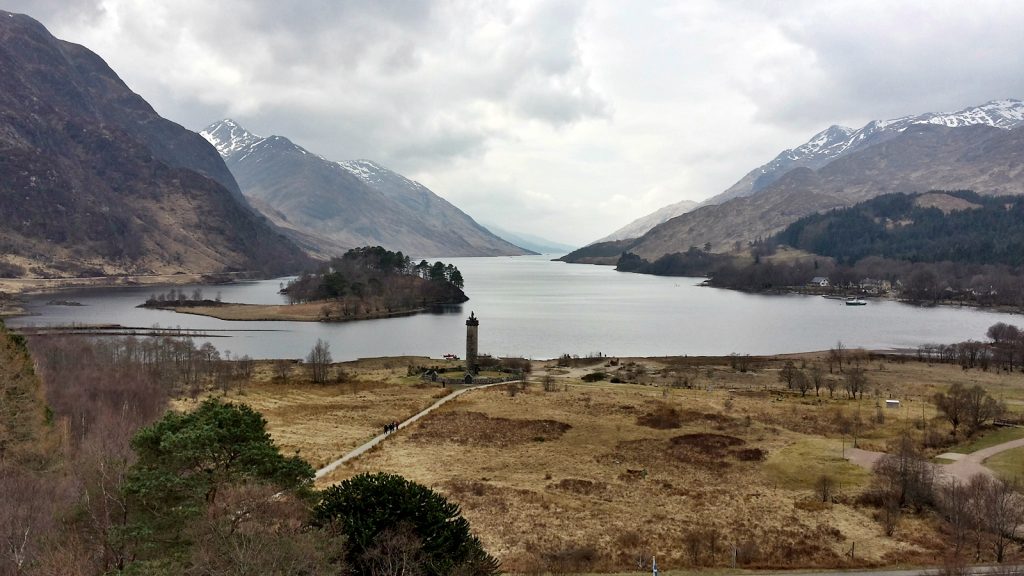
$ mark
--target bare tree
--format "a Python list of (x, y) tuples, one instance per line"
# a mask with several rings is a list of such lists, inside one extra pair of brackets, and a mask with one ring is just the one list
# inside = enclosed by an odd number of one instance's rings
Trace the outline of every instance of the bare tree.
[(1019, 482), (1004, 482), (983, 474), (979, 474), (972, 478), (969, 488), (976, 499), (975, 510), (975, 520), (978, 526), (988, 533), (996, 561), (1001, 563), (1004, 559), (1007, 546), (1013, 541), (1017, 529), (1024, 520), (1024, 498), (1019, 492)]
[(319, 338), (316, 343), (306, 358), (306, 362), (310, 365), (312, 381), (316, 383), (323, 383), (327, 381), (328, 371), (329, 366), (332, 360), (329, 343)]
[(834, 392), (838, 386), (838, 381), (834, 378), (830, 376), (830, 377), (825, 378), (824, 383), (829, 392), (829, 396), (830, 398), (834, 397)]
[(839, 372), (843, 372), (843, 363), (845, 359), (846, 346), (840, 341), (838, 341), (835, 347), (829, 350), (829, 356), (830, 374), (832, 371), (833, 362), (837, 367)]
[(986, 422), (997, 418), (1005, 412), (1005, 405), (989, 395), (981, 386), (976, 385), (966, 391), (964, 414), (971, 434), (984, 426)]
[(825, 385), (825, 380), (822, 368), (819, 363), (813, 363), (809, 370), (809, 376), (815, 391), (816, 396), (820, 396), (820, 389)]
[(952, 427), (953, 433), (955, 435), (960, 424), (964, 417), (966, 406), (966, 400), (965, 396), (966, 390), (960, 383), (954, 383), (947, 392), (938, 392), (933, 397), (933, 401), (937, 408), (950, 423)]
[(787, 360), (779, 373), (779, 381), (787, 383), (787, 389), (792, 389), (797, 372), (799, 371), (792, 361)]
[(793, 380), (793, 387), (797, 389), (801, 394), (801, 396), (805, 396), (808, 390), (810, 390), (812, 386), (812, 382), (805, 372), (800, 370), (796, 370)]
[(953, 539), (953, 551), (955, 556), (959, 556), (966, 541), (967, 535), (973, 525), (972, 502), (970, 491), (965, 485), (954, 479), (941, 485), (938, 494), (938, 508), (949, 524)]
[(275, 378), (276, 379), (282, 382), (287, 382), (292, 370), (292, 361), (282, 359), (280, 360), (276, 360), (273, 365)]
[(874, 467), (875, 488), (882, 496), (884, 502), (891, 502), (896, 508), (901, 509), (907, 505), (919, 510), (934, 502), (934, 469), (917, 449), (911, 437), (905, 434), (890, 445), (889, 451), (878, 460)]
[(818, 479), (815, 486), (818, 493), (823, 503), (827, 503), (831, 500), (834, 481), (832, 477), (826, 474), (822, 474)]
[(863, 393), (868, 385), (867, 375), (864, 369), (858, 367), (850, 370), (845, 374), (844, 385), (849, 397), (852, 398), (863, 397)]

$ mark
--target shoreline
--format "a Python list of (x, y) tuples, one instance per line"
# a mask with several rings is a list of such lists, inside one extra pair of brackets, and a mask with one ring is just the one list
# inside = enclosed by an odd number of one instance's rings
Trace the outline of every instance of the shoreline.
[(167, 274), (102, 276), (79, 278), (0, 278), (0, 292), (13, 296), (57, 293), (74, 289), (176, 286), (186, 284), (218, 285), (235, 283), (240, 280), (257, 280), (266, 279), (249, 272), (237, 272), (233, 273), (185, 273)]
[(435, 303), (410, 309), (370, 313), (348, 316), (324, 316), (323, 309), (331, 304), (328, 300), (298, 304), (258, 304), (226, 303), (196, 306), (186, 305), (139, 305), (143, 308), (172, 311), (178, 313), (209, 317), (229, 321), (285, 321), (339, 323), (366, 320), (406, 317), (428, 312), (437, 307), (461, 305), (461, 303)]

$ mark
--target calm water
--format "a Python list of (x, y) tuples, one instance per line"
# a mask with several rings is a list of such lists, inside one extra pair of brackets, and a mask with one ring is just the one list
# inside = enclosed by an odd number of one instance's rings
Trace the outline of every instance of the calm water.
[[(34, 316), (8, 320), (10, 326), (82, 323), (111, 323), (139, 327), (162, 326), (224, 331), (225, 337), (210, 340), (220, 349), (259, 358), (303, 358), (319, 337), (329, 342), (335, 361), (375, 356), (464, 354), (465, 320), (472, 309), (480, 319), (480, 350), (491, 354), (549, 358), (565, 353), (584, 355), (597, 352), (621, 356), (764, 354), (827, 349), (841, 340), (844, 344), (878, 349), (914, 347), (920, 344), (984, 338), (987, 327), (998, 321), (1022, 324), (1021, 316), (957, 308), (920, 308), (892, 302), (872, 301), (864, 307), (847, 307), (840, 301), (811, 296), (763, 296), (696, 286), (700, 279), (658, 277), (614, 272), (610, 267), (565, 264), (538, 257), (449, 259), (463, 271), (470, 301), (448, 313), (337, 324), (309, 322), (232, 322), (171, 312), (134, 308), (159, 288), (133, 288), (85, 290), (33, 297), (28, 306)], [(201, 286), (207, 298), (219, 292), (225, 302), (281, 303), (280, 279), (217, 287)], [(81, 307), (46, 305), (54, 297), (83, 303)]]

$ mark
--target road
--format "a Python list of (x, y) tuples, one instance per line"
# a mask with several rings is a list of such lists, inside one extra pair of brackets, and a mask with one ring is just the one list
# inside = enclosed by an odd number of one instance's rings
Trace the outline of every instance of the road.
[[(936, 469), (938, 473), (947, 478), (953, 478), (965, 483), (972, 477), (978, 474), (985, 474), (994, 477), (992, 470), (982, 464), (985, 460), (999, 453), (1012, 449), (1024, 447), (1024, 439), (1017, 439), (973, 452), (949, 464), (938, 465)], [(875, 463), (884, 453), (851, 448), (846, 448), (846, 457), (850, 462), (868, 469), (872, 469)]]
[[(345, 463), (360, 456), (380, 443), (395, 432), (382, 433), (338, 459), (326, 465), (315, 472), (315, 478), (319, 479), (329, 474)], [(456, 390), (438, 400), (425, 409), (402, 422), (398, 425), (398, 430), (403, 429), (437, 408), (465, 393), (472, 391), (510, 383), (517, 383), (521, 380), (486, 384)]]

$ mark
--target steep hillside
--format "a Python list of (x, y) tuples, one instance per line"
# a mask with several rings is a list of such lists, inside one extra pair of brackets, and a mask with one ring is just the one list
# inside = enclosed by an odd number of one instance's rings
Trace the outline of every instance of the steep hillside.
[(338, 254), (338, 249), (374, 244), (420, 256), (475, 256), (520, 255), (530, 253), (497, 237), (460, 210), (422, 185), (368, 160), (333, 162), (304, 149), (281, 136), (261, 137), (247, 131), (231, 119), (210, 124), (202, 133), (219, 151), (247, 197), (272, 220), (301, 237), (300, 242), (320, 252)]
[(630, 245), (629, 250), (649, 260), (710, 242), (714, 251), (730, 250), (736, 241), (743, 243), (773, 234), (803, 216), (836, 207), (847, 206), (888, 192), (917, 192), (935, 189), (971, 189), (985, 195), (1024, 194), (1024, 131), (1001, 129), (985, 125), (975, 125), (953, 128), (929, 123), (909, 127), (897, 136), (879, 144), (846, 155), (817, 170), (798, 168), (790, 171), (757, 194), (736, 198), (719, 205), (708, 205), (663, 223)]
[(691, 211), (697, 207), (699, 203), (689, 200), (685, 200), (663, 207), (652, 213), (638, 219), (617, 230), (611, 234), (596, 241), (595, 243), (607, 242), (637, 238), (643, 235), (656, 226), (670, 219)]
[(299, 249), (246, 204), (222, 160), (200, 136), (160, 117), (142, 98), (132, 92), (98, 56), (85, 48), (56, 39), (41, 25), (29, 17), (0, 11), (0, 260), (24, 276), (67, 276), (252, 270), (265, 273), (291, 271), (309, 262)]

